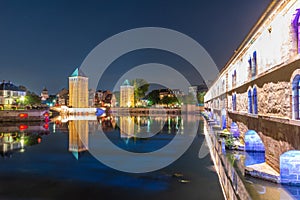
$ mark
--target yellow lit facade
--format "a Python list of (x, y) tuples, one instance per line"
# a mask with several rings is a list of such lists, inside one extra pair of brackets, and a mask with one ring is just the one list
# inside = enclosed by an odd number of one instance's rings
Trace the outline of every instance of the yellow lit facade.
[(134, 107), (134, 87), (130, 85), (128, 80), (125, 80), (125, 81), (121, 87), (120, 85), (120, 107)]
[(88, 89), (88, 79), (81, 70), (77, 68), (69, 78), (69, 106), (75, 108), (86, 108), (89, 106), (88, 101), (89, 94)]

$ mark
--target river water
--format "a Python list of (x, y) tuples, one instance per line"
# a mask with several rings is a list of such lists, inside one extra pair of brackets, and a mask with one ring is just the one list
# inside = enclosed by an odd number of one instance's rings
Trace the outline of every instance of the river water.
[[(162, 200), (167, 199), (177, 200), (224, 199), (220, 185), (209, 154), (200, 160), (198, 154), (204, 140), (203, 129), (203, 122), (196, 117), (166, 116), (136, 116), (132, 117), (126, 116), (109, 116), (98, 118), (86, 118), (82, 117), (66, 118), (59, 117), (46, 124), (4, 124), (0, 125), (1, 139), (0, 180), (0, 199), (113, 199), (132, 200), (139, 199), (148, 200), (158, 199)], [(188, 130), (191, 120), (199, 124), (196, 135), (187, 151), (176, 161), (164, 168), (148, 173), (129, 173), (118, 171), (107, 166), (100, 162), (89, 151), (95, 146), (94, 141), (98, 133), (102, 130), (112, 143), (124, 150), (139, 153), (151, 152), (162, 148), (167, 145), (179, 134), (183, 137), (192, 137), (183, 130)], [(135, 135), (148, 133), (160, 126), (159, 132), (151, 137), (140, 139)], [(119, 159), (118, 155), (113, 155), (113, 159)], [(100, 144), (98, 148), (103, 148)]]

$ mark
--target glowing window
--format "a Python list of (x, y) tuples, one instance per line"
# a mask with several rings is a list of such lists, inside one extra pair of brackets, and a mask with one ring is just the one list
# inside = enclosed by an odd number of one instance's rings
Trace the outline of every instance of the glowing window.
[(248, 92), (248, 113), (253, 113), (252, 106), (252, 93), (251, 88)]
[(296, 75), (292, 83), (292, 97), (293, 113), (293, 118), (296, 119), (300, 119), (300, 115), (299, 111), (300, 105), (299, 107), (300, 101), (299, 102), (300, 94), (299, 96), (300, 90), (300, 75)]
[(257, 103), (258, 105), (257, 96), (257, 91), (256, 87), (254, 87), (253, 92), (253, 106), (254, 110), (253, 108), (254, 114), (258, 114), (258, 107)]

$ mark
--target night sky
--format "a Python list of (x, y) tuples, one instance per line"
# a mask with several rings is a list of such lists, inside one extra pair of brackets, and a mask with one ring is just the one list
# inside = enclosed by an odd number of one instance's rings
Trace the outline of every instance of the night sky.
[[(214, 0), (204, 1), (200, 0), (190, 1), (159, 0), (115, 1), (111, 0), (101, 1), (78, 1), (42, 0), (32, 1), (0, 0), (0, 80), (9, 80), (18, 85), (24, 85), (30, 90), (39, 94), (45, 86), (51, 94), (57, 93), (60, 89), (68, 87), (68, 76), (73, 72), (75, 68), (80, 66), (84, 59), (92, 49), (104, 40), (113, 35), (129, 29), (148, 26), (169, 28), (183, 33), (194, 39), (204, 47), (214, 60), (220, 70), (223, 67), (270, 2), (269, 0), (251, 0), (246, 1), (236, 0)], [(185, 69), (185, 62), (166, 52), (146, 50), (140, 50), (123, 56), (116, 60), (105, 74), (105, 79), (98, 85), (98, 89), (112, 89), (109, 82), (113, 81), (125, 71), (136, 65), (151, 62), (163, 63), (179, 68)], [(193, 73), (188, 70), (183, 70), (186, 76)], [(194, 79), (193, 84), (197, 84), (198, 79)]]

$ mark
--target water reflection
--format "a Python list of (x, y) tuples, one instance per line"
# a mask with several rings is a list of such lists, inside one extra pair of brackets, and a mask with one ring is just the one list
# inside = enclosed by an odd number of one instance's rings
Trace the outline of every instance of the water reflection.
[(80, 153), (88, 150), (88, 136), (89, 130), (88, 121), (86, 120), (73, 120), (69, 121), (69, 151), (72, 152), (76, 159), (78, 159)]
[(119, 118), (119, 122), (120, 132), (121, 138), (130, 138), (134, 137), (135, 133), (135, 126), (134, 117), (132, 116), (123, 116)]
[(181, 131), (179, 129), (181, 122), (181, 118), (178, 116), (164, 116), (166, 117), (158, 116), (142, 116), (138, 115), (140, 116), (115, 116), (120, 132), (121, 138), (149, 138), (154, 136), (157, 134), (162, 132), (167, 133), (182, 133), (183, 127), (183, 125)]
[(9, 123), (1, 123), (0, 126), (0, 153), (2, 157), (12, 157), (13, 152), (16, 151), (24, 152), (26, 148), (26, 146), (30, 146), (35, 145), (41, 143), (42, 139), (42, 135), (47, 135), (50, 133), (49, 128), (49, 124), (45, 122), (41, 122), (15, 123), (11, 123), (7, 122)]
[[(34, 134), (43, 138), (42, 143), (26, 149), (26, 153), (16, 153), (11, 159), (1, 160), (0, 169), (1, 184), (0, 199), (70, 199), (94, 198), (98, 197), (102, 199), (142, 199), (146, 200), (159, 199), (171, 199), (175, 200), (186, 199), (192, 200), (201, 199), (223, 199), (217, 176), (210, 168), (212, 164), (209, 156), (200, 160), (197, 155), (203, 140), (204, 136), (199, 133), (199, 137), (189, 137), (195, 139), (187, 152), (171, 165), (155, 172), (139, 174), (130, 174), (117, 171), (106, 166), (97, 160), (90, 153), (95, 136), (99, 135), (99, 131), (103, 130), (109, 139), (123, 147), (135, 152), (147, 152), (158, 149), (166, 144), (179, 134), (181, 140), (192, 135), (193, 125), (198, 121), (197, 117), (181, 116), (129, 116), (103, 116), (99, 118), (86, 118), (82, 117), (65, 118), (61, 117), (52, 120), (49, 127), (51, 134), (47, 136), (41, 136), (42, 132), (37, 131), (33, 132), (18, 131), (18, 135)], [(126, 134), (132, 134), (135, 136), (128, 139), (129, 143), (127, 145), (120, 132), (122, 126), (133, 122), (135, 128), (125, 129)], [(16, 141), (14, 131), (2, 131), (1, 139), (6, 142)], [(137, 138), (139, 134), (146, 134), (153, 132), (154, 125), (162, 127), (161, 131), (150, 138)], [(105, 144), (100, 142), (96, 146), (105, 152)], [(39, 129), (44, 130), (48, 125), (41, 124)], [(190, 181), (188, 184), (180, 182), (183, 178)], [(119, 159), (118, 155), (111, 155), (111, 159)], [(177, 150), (176, 147), (166, 153), (172, 153)], [(173, 176), (176, 172), (185, 177)], [(141, 164), (148, 164), (140, 159)], [(153, 158), (149, 158), (149, 162), (153, 162)], [(28, 126), (27, 131), (32, 127)], [(74, 158), (73, 153), (78, 160)], [(215, 192), (206, 192), (211, 190)]]
[[(139, 153), (146, 152), (151, 152), (160, 149), (169, 143), (176, 134), (182, 134), (185, 132), (189, 135), (193, 135), (194, 129), (199, 119), (194, 115), (186, 115), (182, 116), (174, 115), (160, 115), (156, 116), (140, 115), (133, 115), (109, 116), (103, 115), (99, 117), (93, 116), (69, 116), (71, 117), (61, 116), (51, 120), (55, 123), (53, 123), (53, 131), (68, 132), (69, 140), (69, 151), (72, 152), (77, 160), (83, 152), (89, 150), (89, 140), (93, 143), (100, 131), (102, 131), (106, 134), (107, 138), (117, 146), (125, 150)], [(165, 136), (160, 134), (169, 134), (168, 139), (164, 139)], [(99, 144), (98, 146), (104, 147)]]

